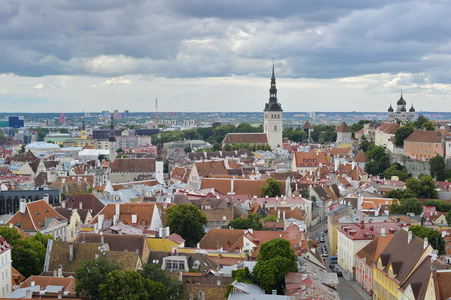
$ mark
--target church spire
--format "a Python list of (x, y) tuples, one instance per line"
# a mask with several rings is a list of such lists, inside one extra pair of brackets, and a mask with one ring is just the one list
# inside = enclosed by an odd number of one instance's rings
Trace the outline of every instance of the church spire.
[(272, 63), (272, 72), (271, 83), (269, 93), (270, 93), (269, 102), (265, 104), (265, 108), (264, 111), (282, 111), (282, 109), (280, 103), (278, 103), (277, 94), (275, 71), (274, 60)]
[(110, 135), (109, 140), (111, 142), (115, 142), (116, 140), (114, 131), (114, 127), (113, 114), (109, 115), (111, 116), (110, 131)]

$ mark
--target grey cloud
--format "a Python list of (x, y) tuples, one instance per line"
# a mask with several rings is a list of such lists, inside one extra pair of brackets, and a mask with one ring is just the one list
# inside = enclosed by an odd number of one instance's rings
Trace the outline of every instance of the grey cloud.
[(449, 49), (451, 33), (450, 6), (447, 2), (401, 1), (299, 1), (295, 0), (285, 1), (262, 0), (258, 1), (211, 1), (207, 0), (189, 1), (170, 0), (164, 1), (64, 1), (50, 0), (17, 3), (12, 1), (0, 0), (0, 45), (3, 51), (0, 61), (0, 70), (26, 76), (73, 74), (113, 77), (128, 74), (139, 74), (172, 78), (246, 75), (267, 77), (271, 58), (276, 60), (279, 77), (336, 78), (369, 74), (406, 72), (415, 73), (428, 73), (431, 80), (445, 81), (451, 78), (446, 66), (450, 64)]

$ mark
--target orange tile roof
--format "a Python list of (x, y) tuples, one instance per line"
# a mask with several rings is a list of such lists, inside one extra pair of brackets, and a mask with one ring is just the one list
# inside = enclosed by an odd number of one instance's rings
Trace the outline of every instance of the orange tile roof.
[[(136, 225), (142, 225), (144, 221), (147, 227), (151, 224), (153, 213), (155, 206), (159, 209), (163, 209), (163, 205), (167, 205), (169, 207), (175, 204), (157, 203), (124, 203), (119, 205), (120, 212), (118, 220), (123, 222), (124, 224), (133, 225), (132, 220), (132, 215), (137, 215), (137, 220)], [(103, 214), (105, 219), (112, 219), (116, 212), (115, 207), (116, 204), (107, 204), (99, 213), (99, 214), (90, 221), (90, 224), (94, 224), (98, 222), (97, 221), (98, 215)]]
[(296, 167), (318, 167), (320, 163), (324, 165), (329, 163), (326, 153), (322, 152), (295, 152), (294, 156), (295, 158)]
[(199, 177), (206, 177), (211, 175), (216, 174), (228, 175), (228, 173), (223, 160), (220, 161), (211, 161), (199, 162), (195, 162), (195, 168), (196, 168), (199, 175)]
[(360, 151), (355, 159), (356, 163), (357, 162), (363, 163), (371, 161), (369, 159), (363, 150), (360, 150)]
[(222, 248), (226, 251), (244, 234), (244, 230), (234, 229), (210, 229), (204, 236), (199, 243), (200, 244), (200, 248), (205, 249), (217, 249)]
[(225, 137), (222, 142), (223, 144), (225, 143), (229, 144), (238, 143), (261, 144), (267, 144), (268, 142), (266, 133), (228, 133)]
[(433, 143), (441, 143), (442, 141), (442, 134), (439, 132), (427, 130), (416, 130), (410, 134), (404, 141), (420, 142)]
[(341, 125), (337, 128), (336, 132), (352, 132), (352, 131), (346, 123), (346, 122), (343, 121)]
[(66, 218), (57, 212), (48, 204), (43, 200), (38, 200), (30, 203), (26, 203), (26, 212), (21, 214), (18, 210), (14, 216), (7, 222), (15, 225), (21, 223), (21, 227), (23, 230), (36, 231), (45, 228), (46, 218), (54, 218), (60, 220), (67, 220)]

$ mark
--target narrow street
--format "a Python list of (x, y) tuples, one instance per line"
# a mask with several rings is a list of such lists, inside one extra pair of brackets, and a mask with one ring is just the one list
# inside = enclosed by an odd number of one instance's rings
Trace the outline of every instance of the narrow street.
[[(337, 290), (340, 297), (340, 299), (347, 300), (359, 300), (364, 299), (369, 300), (372, 298), (364, 292), (357, 284), (355, 281), (348, 281), (343, 277), (339, 276), (338, 278), (339, 282)], [(320, 233), (325, 231), (324, 230), (327, 226), (327, 219), (309, 229), (307, 233), (310, 237), (314, 239), (319, 238)], [(330, 256), (324, 258), (327, 268), (329, 267), (329, 257), (331, 256), (328, 236), (326, 233), (325, 238), (325, 242), (319, 244), (325, 244)], [(329, 268), (327, 271), (331, 271)]]

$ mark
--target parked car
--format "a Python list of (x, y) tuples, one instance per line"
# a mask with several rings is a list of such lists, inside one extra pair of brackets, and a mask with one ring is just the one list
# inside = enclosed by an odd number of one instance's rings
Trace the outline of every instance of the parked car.
[(324, 237), (322, 235), (319, 240), (321, 243), (324, 243), (325, 241)]
[(329, 267), (331, 270), (336, 266), (334, 264), (330, 264)]
[(338, 267), (336, 266), (335, 265), (332, 269), (333, 272), (338, 273), (339, 271)]
[(337, 276), (338, 276), (342, 277), (342, 273), (343, 272), (339, 271), (337, 272)]
[(327, 252), (323, 252), (322, 255), (322, 257), (327, 257), (328, 255), (328, 253)]

